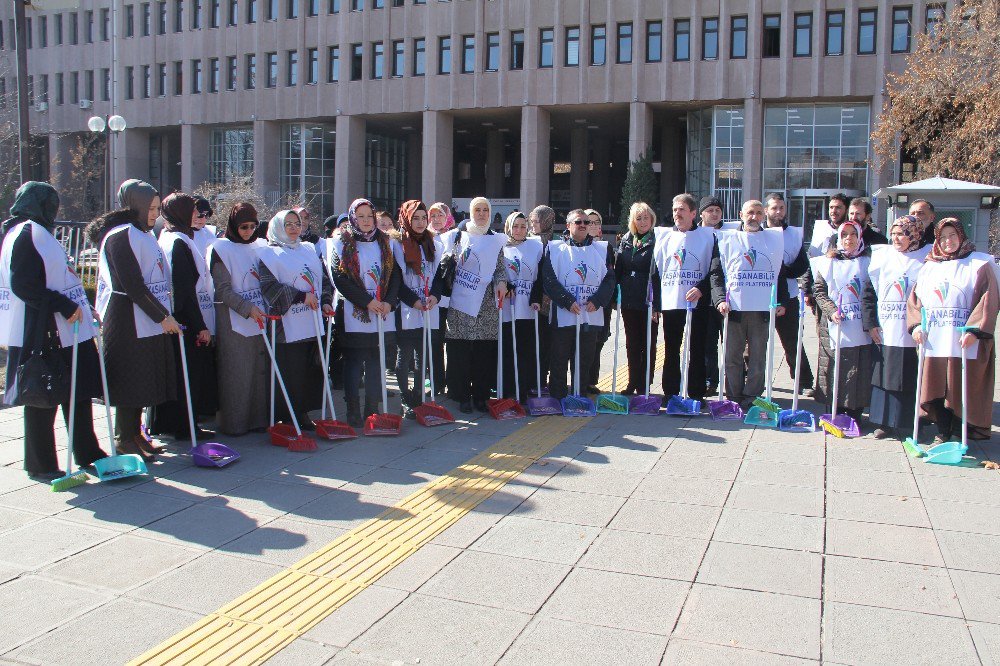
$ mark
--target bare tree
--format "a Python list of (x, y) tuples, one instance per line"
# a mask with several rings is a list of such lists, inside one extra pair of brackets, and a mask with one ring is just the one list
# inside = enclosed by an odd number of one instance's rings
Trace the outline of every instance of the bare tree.
[(195, 189), (193, 194), (203, 196), (211, 202), (214, 210), (213, 221), (221, 233), (225, 229), (231, 210), (239, 203), (251, 203), (257, 211), (260, 221), (266, 224), (278, 211), (302, 206), (302, 199), (299, 192), (290, 192), (275, 200), (271, 200), (254, 187), (252, 176), (233, 176), (225, 183), (204, 183)]

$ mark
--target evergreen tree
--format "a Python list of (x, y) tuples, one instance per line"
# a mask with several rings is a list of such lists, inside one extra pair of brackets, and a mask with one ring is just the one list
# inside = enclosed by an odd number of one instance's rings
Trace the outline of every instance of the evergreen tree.
[(620, 232), (625, 233), (628, 229), (629, 208), (636, 202), (645, 202), (655, 210), (658, 201), (659, 189), (659, 184), (652, 165), (652, 156), (648, 148), (635, 160), (630, 162), (622, 189), (620, 201)]

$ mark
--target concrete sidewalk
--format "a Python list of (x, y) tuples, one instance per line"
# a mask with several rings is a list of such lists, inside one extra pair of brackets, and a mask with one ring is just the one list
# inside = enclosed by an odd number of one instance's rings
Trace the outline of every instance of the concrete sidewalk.
[[(272, 658), (268, 664), (377, 663), (801, 663), (1000, 664), (1000, 473), (975, 467), (937, 467), (907, 457), (897, 441), (837, 440), (694, 418), (597, 416), (496, 493)], [(429, 430), (407, 420), (401, 437), (321, 444), (316, 454), (295, 454), (266, 444), (261, 436), (226, 439), (244, 458), (223, 471), (193, 468), (180, 443), (151, 468), (154, 478), (84, 486), (62, 494), (29, 481), (22, 470), (20, 409), (0, 410), (0, 607), (8, 612), (0, 630), (0, 663), (114, 664), (136, 657), (381, 512), (526, 424), (485, 419)], [(779, 402), (787, 402), (790, 383), (783, 365), (775, 372)], [(969, 449), (978, 457), (1000, 461), (1000, 444)], [(611, 371), (610, 347), (602, 368)]]

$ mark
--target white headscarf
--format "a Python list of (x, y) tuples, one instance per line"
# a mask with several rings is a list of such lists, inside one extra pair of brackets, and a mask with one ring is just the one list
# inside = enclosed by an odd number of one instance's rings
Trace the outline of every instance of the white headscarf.
[(285, 218), (295, 211), (287, 210), (280, 211), (269, 221), (267, 233), (267, 239), (269, 244), (284, 247), (290, 249), (297, 249), (300, 245), (300, 241), (297, 239), (293, 241), (288, 235), (285, 229)]
[[(492, 221), (492, 208), (489, 200), (484, 197), (479, 196), (474, 198), (470, 201), (470, 219), (466, 226), (466, 230), (472, 235), (484, 235), (489, 231)], [(476, 224), (475, 219), (472, 213), (478, 204), (486, 204), (489, 210), (489, 212), (485, 226), (480, 226)]]

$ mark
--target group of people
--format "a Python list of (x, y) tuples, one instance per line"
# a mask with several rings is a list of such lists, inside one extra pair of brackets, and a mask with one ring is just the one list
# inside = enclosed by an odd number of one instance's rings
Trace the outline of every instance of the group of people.
[[(28, 356), (47, 348), (69, 361), (73, 323), (78, 322), (77, 426), (72, 445), (76, 463), (84, 468), (103, 456), (91, 425), (91, 399), (101, 395), (93, 335), (103, 336), (117, 451), (153, 458), (160, 450), (141, 430), (144, 408), (151, 433), (191, 438), (189, 424), (209, 416), (221, 434), (263, 432), (269, 424), (272, 363), (265, 341), (273, 340), (275, 361), (289, 392), (288, 406), (277, 400), (277, 420), (294, 417), (304, 429), (312, 428), (308, 413), (320, 409), (331, 375), (342, 389), (347, 423), (359, 427), (367, 415), (382, 412), (383, 361), (393, 368), (405, 417), (429, 397), (422, 378), (427, 365), (462, 413), (484, 412), (500, 380), (501, 396), (523, 401), (546, 390), (557, 399), (576, 392), (595, 393), (601, 353), (616, 308), (624, 325), (629, 380), (622, 394), (647, 394), (659, 335), (666, 355), (660, 379), (664, 396), (684, 394), (699, 401), (720, 391), (746, 408), (765, 391), (768, 337), (780, 338), (791, 374), (798, 369), (807, 394), (826, 404), (832, 399), (836, 353), (841, 356), (837, 410), (859, 418), (866, 408), (877, 437), (903, 434), (919, 390), (921, 409), (947, 440), (959, 426), (961, 348), (969, 363), (968, 426), (972, 437), (989, 437), (998, 288), (993, 257), (976, 252), (953, 217), (935, 222), (932, 204), (920, 200), (890, 227), (890, 241), (872, 226), (870, 203), (837, 195), (807, 244), (800, 228), (788, 225), (781, 195), (744, 202), (737, 222), (724, 222), (719, 199), (680, 194), (671, 203), (672, 226), (658, 226), (653, 208), (639, 201), (628, 212), (628, 231), (615, 244), (602, 240), (602, 218), (595, 210), (571, 210), (562, 236), (554, 236), (556, 213), (546, 205), (508, 215), (502, 230), (492, 228), (492, 204), (481, 196), (470, 201), (470, 218), (457, 226), (447, 204), (406, 200), (394, 219), (363, 198), (352, 202), (346, 214), (326, 219), (323, 238), (310, 234), (306, 209), (284, 210), (264, 222), (250, 203), (235, 204), (219, 237), (204, 228), (212, 205), (182, 192), (163, 197), (148, 183), (128, 179), (118, 190), (119, 207), (91, 222), (86, 232), (99, 249), (98, 285), (92, 309), (68, 255), (53, 235), (59, 199), (50, 184), (22, 184), (3, 229), (0, 281), (0, 327), (9, 348), (7, 402), (17, 401), (16, 371)], [(33, 476), (59, 475), (52, 427), (57, 409), (26, 406), (25, 411), (25, 468)], [(800, 311), (807, 305), (817, 314), (820, 343), (817, 377), (796, 347)], [(922, 386), (916, 387), (917, 343), (927, 350)], [(727, 321), (728, 336), (720, 357), (719, 334)], [(718, 363), (725, 363), (725, 386), (718, 387)], [(186, 358), (190, 381), (184, 386), (181, 354)], [(570, 387), (566, 372), (578, 376), (581, 386)], [(187, 390), (195, 413), (187, 417)]]

